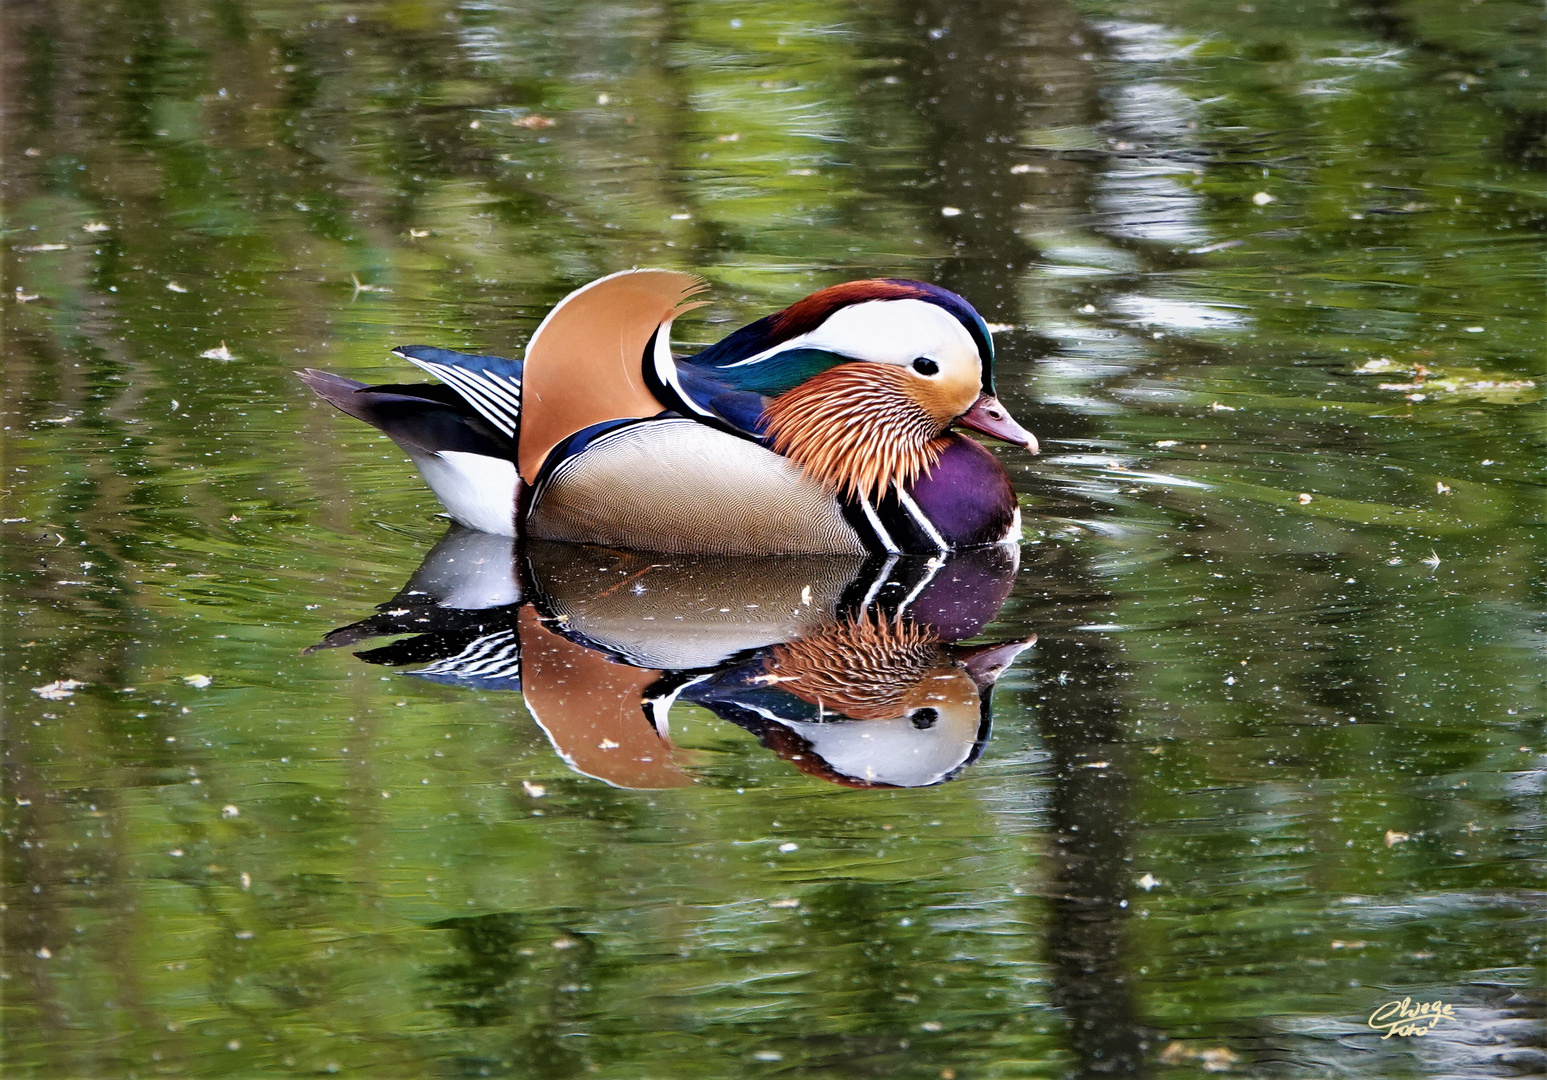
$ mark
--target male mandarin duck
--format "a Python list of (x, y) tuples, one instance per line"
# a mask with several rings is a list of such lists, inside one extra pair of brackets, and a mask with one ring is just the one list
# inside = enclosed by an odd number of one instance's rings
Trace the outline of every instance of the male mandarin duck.
[(673, 356), (669, 328), (705, 284), (691, 274), (638, 269), (604, 277), (567, 296), (540, 324), (521, 361), (414, 345), (393, 350), (444, 383), (369, 386), (312, 368), (299, 374), (318, 394), (343, 411), (384, 431), (407, 452), (454, 521), (485, 532), (666, 552), (727, 554), (932, 552), (1014, 541), (1020, 536), (1020, 515), (1014, 491), (1000, 463), (977, 443), (949, 429), (955, 424), (1036, 452), (1036, 439), (1011, 418), (993, 394), (993, 343), (984, 321), (962, 297), (935, 285), (898, 279), (856, 281), (823, 289), (686, 359)]

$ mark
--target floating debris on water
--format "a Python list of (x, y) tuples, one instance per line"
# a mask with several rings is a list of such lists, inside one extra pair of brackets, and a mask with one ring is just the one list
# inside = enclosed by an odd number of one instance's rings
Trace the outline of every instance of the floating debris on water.
[(1200, 1050), (1196, 1050), (1179, 1041), (1173, 1041), (1166, 1046), (1159, 1056), (1160, 1063), (1168, 1065), (1176, 1065), (1191, 1061), (1199, 1061), (1207, 1072), (1226, 1072), (1240, 1057), (1226, 1047), (1217, 1047)]
[(33, 688), (32, 692), (47, 700), (61, 700), (73, 696), (74, 691), (86, 685), (83, 681), (71, 679), (53, 681), (45, 686)]

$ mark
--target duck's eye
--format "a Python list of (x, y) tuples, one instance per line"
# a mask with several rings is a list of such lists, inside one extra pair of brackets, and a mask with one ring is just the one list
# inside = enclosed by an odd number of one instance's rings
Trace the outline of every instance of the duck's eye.
[(924, 707), (913, 713), (910, 718), (910, 722), (916, 729), (925, 730), (933, 726), (939, 718), (938, 710), (932, 707)]
[(926, 376), (932, 376), (938, 373), (939, 367), (938, 363), (931, 359), (923, 357), (919, 357), (912, 361), (912, 368), (917, 372)]

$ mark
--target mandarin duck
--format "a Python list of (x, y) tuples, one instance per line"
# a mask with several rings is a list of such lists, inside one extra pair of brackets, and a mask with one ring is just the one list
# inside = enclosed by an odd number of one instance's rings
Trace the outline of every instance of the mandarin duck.
[(929, 553), (1016, 541), (1021, 530), (1017, 498), (1004, 469), (985, 448), (950, 429), (957, 426), (1036, 451), (1036, 438), (1014, 421), (993, 394), (993, 342), (984, 321), (963, 298), (938, 286), (902, 279), (856, 281), (825, 288), (687, 358), (674, 356), (669, 339), (672, 324), (705, 286), (701, 279), (676, 271), (636, 270), (606, 276), (570, 294), (539, 324), (522, 361), (421, 346), (402, 346), (393, 353), (435, 376), (442, 384), (370, 386), (313, 368), (297, 373), (314, 391), (341, 410), (384, 431), (406, 451), (454, 521), (483, 532), (667, 552), (751, 555), (786, 553)]
[(938, 556), (672, 556), (497, 536), (453, 526), (397, 595), (366, 619), (334, 631), (313, 649), (354, 646), (385, 635), (414, 635), (357, 653), (366, 662), (403, 667), (415, 678), (474, 690), (517, 692), (564, 762), (578, 772), (624, 788), (670, 788), (695, 783), (693, 753), (672, 741), (672, 708), (678, 702), (694, 705), (746, 730), (802, 772), (848, 787), (914, 787), (952, 780), (977, 759), (991, 732), (991, 694), (999, 675), (1035, 637), (966, 645), (999, 612), (1017, 576), (1019, 548), (1001, 544)]

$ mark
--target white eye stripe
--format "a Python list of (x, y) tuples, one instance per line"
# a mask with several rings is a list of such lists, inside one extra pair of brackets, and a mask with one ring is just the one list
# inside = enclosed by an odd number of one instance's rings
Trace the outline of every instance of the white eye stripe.
[(814, 329), (726, 367), (731, 368), (752, 365), (792, 349), (815, 348), (860, 360), (907, 366), (923, 355), (935, 360), (942, 369), (959, 364), (977, 366), (981, 363), (976, 343), (957, 317), (935, 304), (914, 299), (865, 301), (840, 309)]

